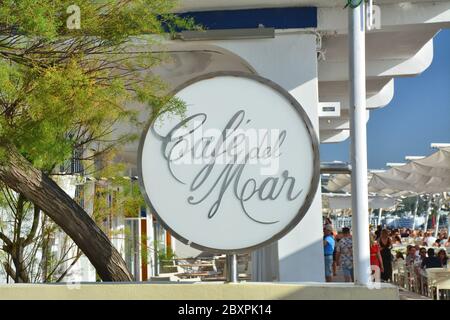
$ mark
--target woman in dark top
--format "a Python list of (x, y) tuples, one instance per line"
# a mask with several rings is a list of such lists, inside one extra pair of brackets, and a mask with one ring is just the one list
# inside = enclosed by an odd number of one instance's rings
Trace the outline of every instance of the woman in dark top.
[(392, 255), (391, 251), (392, 247), (392, 243), (387, 230), (383, 229), (381, 232), (381, 237), (380, 235), (379, 241), (381, 252), (382, 259), (383, 263), (383, 267), (384, 271), (381, 274), (381, 279), (386, 282), (391, 281), (392, 281)]
[(448, 262), (448, 258), (446, 252), (446, 250), (445, 249), (441, 249), (438, 253), (438, 257), (440, 261), (442, 267), (446, 267)]

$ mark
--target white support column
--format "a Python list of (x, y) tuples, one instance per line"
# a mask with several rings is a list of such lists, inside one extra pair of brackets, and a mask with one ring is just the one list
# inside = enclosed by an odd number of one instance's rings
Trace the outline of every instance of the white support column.
[[(357, 8), (349, 8), (349, 36), (350, 72), (349, 76), (350, 82), (350, 104), (351, 126), (351, 152), (352, 174), (352, 213), (354, 266), (355, 284), (364, 285), (369, 285), (371, 281), (370, 256), (369, 245), (368, 193), (367, 162), (367, 132), (366, 124), (367, 120), (366, 105), (365, 34), (365, 16), (366, 14), (364, 0)], [(360, 1), (354, 0), (355, 5)]]

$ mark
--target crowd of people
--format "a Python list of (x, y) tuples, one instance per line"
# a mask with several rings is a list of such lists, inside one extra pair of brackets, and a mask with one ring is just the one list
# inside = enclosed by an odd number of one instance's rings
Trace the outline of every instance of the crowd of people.
[[(380, 225), (374, 230), (370, 230), (370, 243), (368, 243), (370, 250), (370, 262), (375, 281), (392, 282), (393, 267), (394, 263), (402, 262), (408, 267), (414, 268), (416, 270), (423, 270), (429, 268), (438, 268), (447, 267), (447, 248), (450, 248), (450, 239), (446, 230), (441, 230), (436, 238), (432, 231), (413, 230), (404, 228), (400, 229), (383, 229)], [(331, 220), (327, 219), (324, 225), (324, 239), (323, 237), (324, 251), (325, 272), (326, 282), (332, 282), (333, 278), (337, 276), (337, 270), (339, 267), (345, 282), (354, 282), (353, 269), (353, 245), (351, 231), (349, 228), (345, 227), (338, 232), (334, 229)], [(407, 245), (405, 254), (400, 250), (396, 252), (395, 247), (403, 247)]]
[[(393, 241), (393, 244), (408, 244), (413, 243), (416, 245), (431, 247), (450, 247), (450, 238), (448, 235), (446, 230), (442, 230), (442, 231), (438, 233), (437, 237), (434, 236), (434, 232), (430, 231), (417, 230), (413, 230), (405, 228), (395, 229), (391, 230), (389, 234)], [(381, 227), (378, 227), (374, 234), (379, 234), (381, 231)]]

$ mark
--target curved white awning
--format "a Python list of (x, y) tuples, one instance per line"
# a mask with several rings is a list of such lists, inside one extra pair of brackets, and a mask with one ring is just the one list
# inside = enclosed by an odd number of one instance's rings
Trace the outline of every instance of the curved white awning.
[[(426, 158), (414, 160), (402, 166), (395, 167), (384, 172), (376, 173), (369, 173), (369, 192), (377, 195), (406, 196), (433, 193), (450, 192), (450, 146), (439, 150)], [(339, 174), (330, 179), (326, 187), (331, 192), (336, 192), (340, 191), (351, 192), (351, 176), (347, 175)]]

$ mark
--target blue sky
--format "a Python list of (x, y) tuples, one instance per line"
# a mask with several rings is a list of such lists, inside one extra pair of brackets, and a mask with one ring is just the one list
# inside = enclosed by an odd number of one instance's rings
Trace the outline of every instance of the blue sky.
[[(371, 112), (371, 117), (368, 123), (368, 165), (370, 169), (383, 169), (387, 162), (404, 162), (404, 156), (428, 155), (434, 152), (430, 147), (431, 142), (450, 143), (450, 29), (441, 31), (435, 38), (434, 45), (434, 57), (432, 65), (422, 74), (416, 77), (395, 79), (395, 92), (394, 97), (390, 104), (384, 108)], [(342, 143), (321, 145), (321, 161), (349, 161), (350, 139)]]

